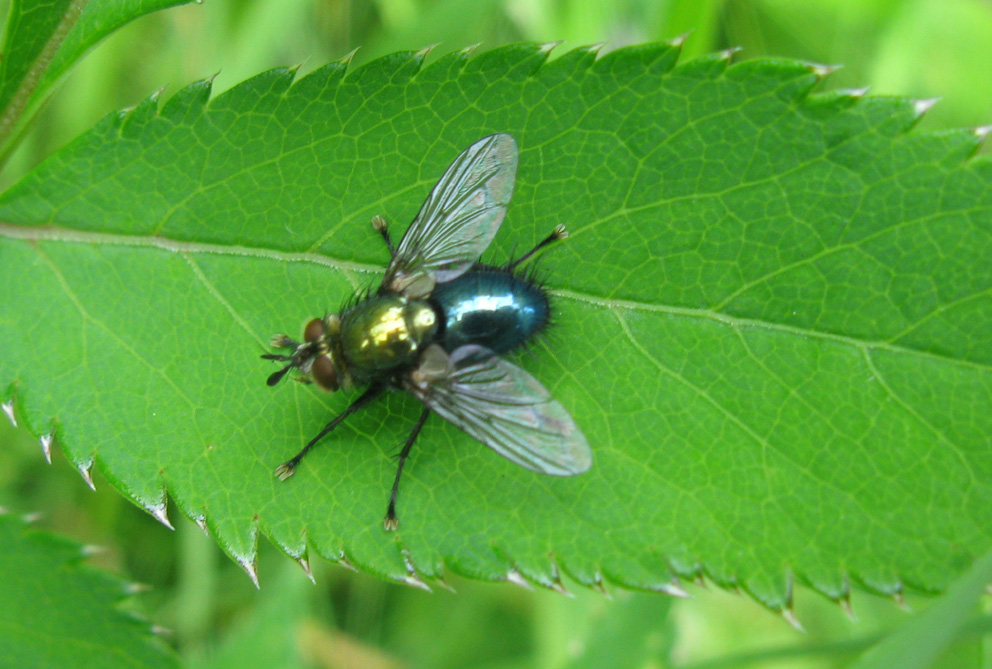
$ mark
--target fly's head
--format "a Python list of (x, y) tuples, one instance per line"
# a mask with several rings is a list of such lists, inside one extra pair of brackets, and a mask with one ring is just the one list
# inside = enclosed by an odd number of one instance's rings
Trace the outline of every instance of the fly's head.
[(263, 354), (262, 359), (274, 360), (287, 363), (284, 367), (270, 375), (267, 381), (268, 386), (275, 386), (291, 369), (299, 372), (298, 380), (307, 383), (314, 383), (323, 390), (330, 392), (338, 390), (341, 385), (338, 372), (340, 365), (335, 363), (336, 353), (336, 345), (340, 332), (340, 319), (336, 314), (313, 319), (306, 324), (303, 335), (303, 342), (299, 343), (283, 334), (275, 335), (270, 344), (275, 348), (294, 349), (289, 355), (275, 354)]

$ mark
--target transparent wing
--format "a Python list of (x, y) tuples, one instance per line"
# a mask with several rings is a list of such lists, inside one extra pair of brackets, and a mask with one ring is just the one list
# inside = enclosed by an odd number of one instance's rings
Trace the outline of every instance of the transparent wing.
[[(436, 362), (423, 363), (436, 368), (425, 379), (414, 372), (406, 388), (433, 411), (516, 464), (537, 472), (558, 476), (570, 476), (582, 473), (591, 466), (592, 454), (586, 439), (569, 414), (536, 379), (521, 369), (479, 346), (467, 345), (455, 350), (444, 373)], [(436, 345), (434, 354), (447, 357)]]
[[(398, 292), (407, 292), (411, 286), (417, 286), (420, 292), (428, 293), (434, 284), (450, 281), (470, 268), (492, 241), (504, 217), (513, 191), (518, 159), (518, 151), (515, 140), (509, 134), (498, 134), (481, 139), (460, 154), (448, 168), (429, 194), (420, 211), (401, 241), (396, 253), (388, 267), (383, 285)], [(427, 275), (431, 280), (425, 284), (421, 278)]]

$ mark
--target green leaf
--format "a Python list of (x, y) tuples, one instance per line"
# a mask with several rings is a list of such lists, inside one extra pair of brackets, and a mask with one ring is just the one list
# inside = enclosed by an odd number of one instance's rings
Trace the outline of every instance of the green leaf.
[(176, 657), (151, 637), (149, 624), (119, 610), (116, 606), (127, 594), (127, 584), (107, 573), (86, 566), (83, 561), (86, 554), (82, 546), (65, 538), (31, 529), (20, 518), (0, 512), (0, 571), (5, 582), (0, 590), (0, 665), (11, 667), (177, 667)]
[[(579, 48), (547, 63), (547, 49), (523, 44), (479, 54), (451, 53), (422, 68), (423, 53), (394, 54), (349, 73), (332, 63), (294, 84), (292, 70), (268, 71), (209, 101), (210, 83), (194, 83), (159, 108), (154, 98), (106, 119), (0, 197), (0, 281), (4, 287), (0, 378), (8, 400), (38, 435), (54, 432), (68, 457), (84, 470), (92, 465), (135, 502), (161, 516), (167, 490), (186, 516), (203, 521), (225, 549), (250, 570), (259, 531), (296, 558), (314, 551), (393, 579), (436, 578), (447, 569), (481, 579), (526, 579), (555, 588), (560, 568), (579, 582), (665, 590), (677, 574), (744, 589), (775, 610), (788, 609), (795, 578), (842, 603), (852, 583), (874, 592), (939, 591), (989, 546), (992, 521), (991, 237), (992, 161), (972, 157), (980, 132), (908, 133), (926, 105), (849, 93), (809, 95), (826, 70), (786, 60), (729, 63), (725, 54), (677, 64), (678, 48), (655, 44), (607, 54)], [(399, 393), (351, 418), (311, 454), (291, 481), (278, 482), (271, 473), (356, 395), (324, 395), (300, 384), (265, 387), (272, 366), (258, 359), (273, 332), (295, 333), (307, 319), (336, 309), (357, 288), (375, 284), (389, 255), (368, 224), (377, 213), (403, 228), (456, 154), (493, 132), (511, 132), (521, 147), (517, 187), (505, 222), (487, 258), (501, 261), (566, 222), (573, 237), (544, 255), (539, 268), (555, 298), (556, 323), (534, 353), (516, 358), (572, 413), (592, 444), (595, 465), (581, 477), (551, 479), (516, 467), (437, 418), (428, 421), (405, 470), (395, 536), (380, 526), (398, 450), (419, 412), (415, 400)]]
[(3, 58), (0, 64), (0, 163), (10, 154), (60, 80), (95, 44), (114, 31), (135, 19), (154, 11), (187, 3), (191, 0), (76, 0), (12, 0), (4, 34)]

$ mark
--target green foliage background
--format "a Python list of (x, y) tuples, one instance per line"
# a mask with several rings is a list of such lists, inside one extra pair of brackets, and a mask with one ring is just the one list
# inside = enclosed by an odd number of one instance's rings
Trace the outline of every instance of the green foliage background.
[[(687, 45), (689, 55), (742, 44), (745, 56), (771, 54), (846, 64), (829, 85), (874, 85), (873, 91), (948, 98), (923, 121), (924, 128), (990, 122), (989, 82), (977, 86), (972, 48), (990, 35), (987, 5), (959, 2), (948, 13), (929, 3), (804, 3), (801, 12), (790, 3), (649, 3), (557, 5), (490, 3), (484, 20), (461, 8), (461, 3), (235, 3), (208, 2), (204, 7), (184, 7), (144, 19), (113, 37), (76, 73), (48, 110), (4, 177), (10, 180), (108, 111), (135, 103), (168, 80), (178, 86), (221, 69), (214, 86), (219, 90), (267, 67), (311, 58), (312, 67), (364, 44), (355, 61), (445, 38), (453, 48), (478, 39), (493, 44), (519, 39), (567, 39), (573, 44), (611, 40), (609, 45), (669, 37), (693, 26), (699, 28)], [(567, 659), (568, 642), (623, 616), (643, 624), (618, 627), (642, 640), (659, 634), (665, 641), (650, 648), (657, 658), (678, 639), (675, 657), (684, 662), (745, 647), (742, 637), (767, 646), (779, 635), (794, 643), (787, 628), (771, 618), (754, 620), (752, 603), (745, 603), (740, 616), (716, 593), (701, 594), (691, 606), (680, 602), (666, 622), (667, 602), (624, 596), (612, 607), (584, 592), (576, 603), (553, 600), (548, 593), (527, 594), (458, 582), (458, 599), (443, 593), (430, 597), (317, 565), (319, 589), (309, 591), (279, 586), (255, 595), (244, 576), (216, 557), (216, 549), (183, 520), (174, 538), (107, 492), (98, 478), (98, 495), (83, 494), (79, 480), (66, 477), (66, 467), (42, 469), (34, 442), (12, 435), (11, 448), (2, 450), (3, 504), (47, 511), (54, 526), (71, 528), (76, 536), (116, 547), (104, 560), (159, 588), (146, 599), (155, 619), (177, 629), (177, 641), (188, 658), (233, 655), (234, 640), (262, 643), (260, 634), (244, 633), (253, 625), (271, 632), (277, 618), (286, 637), (299, 632), (300, 619), (276, 614), (287, 609), (305, 610), (315, 620), (311, 648), (359, 642), (361, 651), (374, 655), (373, 647), (423, 666), (476, 664), (484, 660), (548, 666)], [(863, 622), (854, 629), (801, 591), (797, 613), (816, 640), (833, 641), (850, 636), (860, 637), (898, 617), (887, 605), (875, 618), (876, 601), (854, 601)], [(591, 646), (590, 654), (631, 646), (633, 640), (620, 633)], [(280, 560), (262, 555), (262, 582), (283, 583), (294, 575), (267, 574)], [(150, 40), (163, 45), (158, 59), (138, 59), (128, 55)], [(977, 642), (967, 642), (961, 652), (977, 658)], [(447, 625), (445, 616), (477, 624)], [(693, 634), (703, 634), (706, 643), (693, 645)], [(644, 620), (666, 621), (644, 630)], [(954, 39), (937, 39), (934, 33), (943, 30)], [(279, 601), (295, 592), (296, 601)], [(721, 631), (729, 641), (721, 649)]]

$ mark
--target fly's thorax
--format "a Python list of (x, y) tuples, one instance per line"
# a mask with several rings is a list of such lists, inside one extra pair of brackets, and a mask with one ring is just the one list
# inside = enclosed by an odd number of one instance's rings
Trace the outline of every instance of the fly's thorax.
[(430, 343), (436, 335), (439, 320), (435, 311), (427, 301), (410, 299), (397, 295), (374, 296), (354, 306), (341, 315), (340, 350), (349, 373), (358, 380), (364, 380), (381, 372), (386, 372), (416, 363), (420, 349)]

